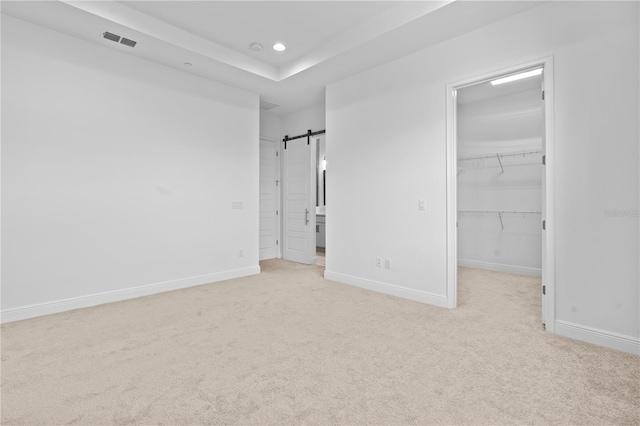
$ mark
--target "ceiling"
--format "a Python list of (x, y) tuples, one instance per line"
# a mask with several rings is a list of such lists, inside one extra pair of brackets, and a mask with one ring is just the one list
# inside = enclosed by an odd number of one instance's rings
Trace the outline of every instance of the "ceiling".
[[(47, 27), (57, 31), (185, 72), (260, 94), (263, 104), (277, 105), (268, 111), (279, 116), (323, 103), (326, 85), (351, 75), (396, 59), (537, 6), (539, 1), (242, 1), (68, 1), (3, 1), (1, 5), (3, 13)], [(136, 41), (136, 46), (132, 48), (103, 38), (105, 30)], [(270, 47), (276, 42), (283, 42), (288, 48), (283, 52), (276, 52)], [(248, 47), (253, 42), (260, 43), (264, 48), (257, 53)]]
[[(343, 34), (359, 24), (386, 13), (395, 6), (393, 2), (323, 2), (319, 1), (281, 2), (269, 2), (175, 1), (152, 2), (148, 1), (126, 1), (121, 3), (135, 10), (206, 39), (276, 67), (282, 67), (329, 43), (334, 36)], [(287, 50), (283, 52), (275, 52), (271, 47), (277, 41), (286, 42)], [(263, 45), (264, 49), (259, 52), (250, 51), (249, 47), (254, 41)], [(225, 17), (217, 20), (212, 26), (211, 17)]]

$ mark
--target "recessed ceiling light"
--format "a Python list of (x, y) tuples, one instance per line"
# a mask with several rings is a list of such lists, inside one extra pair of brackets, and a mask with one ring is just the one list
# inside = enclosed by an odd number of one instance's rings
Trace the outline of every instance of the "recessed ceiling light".
[(262, 50), (263, 46), (260, 43), (254, 42), (249, 45), (250, 50), (258, 52)]
[(491, 85), (497, 85), (514, 81), (522, 79), (541, 74), (543, 70), (541, 67), (537, 69), (531, 70), (501, 78), (491, 81)]
[(192, 65), (192, 63), (188, 62), (184, 62), (183, 66), (184, 65), (186, 67), (191, 67)]
[(279, 52), (285, 51), (286, 47), (284, 44), (281, 43), (277, 43), (273, 45), (273, 49)]

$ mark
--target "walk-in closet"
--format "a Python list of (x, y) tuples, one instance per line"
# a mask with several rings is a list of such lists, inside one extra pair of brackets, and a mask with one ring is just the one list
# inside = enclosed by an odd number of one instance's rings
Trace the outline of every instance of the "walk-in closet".
[[(503, 83), (498, 78), (458, 89), (456, 115), (457, 153), (458, 267), (494, 271), (540, 278), (542, 270), (542, 223), (544, 132), (544, 115), (542, 97), (542, 69), (538, 68), (527, 77)], [(460, 274), (460, 279), (468, 275), (468, 271)]]

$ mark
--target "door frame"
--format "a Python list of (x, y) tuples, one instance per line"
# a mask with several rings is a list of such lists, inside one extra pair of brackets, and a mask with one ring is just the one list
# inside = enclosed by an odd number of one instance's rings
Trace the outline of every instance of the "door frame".
[(446, 171), (447, 195), (446, 204), (447, 208), (446, 219), (447, 241), (447, 307), (453, 309), (457, 307), (457, 265), (458, 261), (457, 250), (457, 136), (456, 132), (457, 98), (457, 90), (470, 85), (494, 79), (500, 76), (539, 66), (544, 67), (544, 119), (545, 125), (544, 136), (546, 163), (544, 170), (546, 181), (546, 186), (543, 190), (545, 202), (542, 217), (546, 225), (542, 249), (542, 281), (545, 286), (545, 300), (546, 304), (543, 321), (548, 332), (555, 333), (555, 260), (554, 179), (555, 157), (554, 125), (553, 56), (549, 56), (446, 84), (446, 152), (447, 164)]

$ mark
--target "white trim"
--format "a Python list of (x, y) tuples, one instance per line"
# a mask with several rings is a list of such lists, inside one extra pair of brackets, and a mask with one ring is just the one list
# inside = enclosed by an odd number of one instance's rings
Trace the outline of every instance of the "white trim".
[(554, 183), (555, 154), (554, 149), (554, 109), (553, 56), (542, 58), (452, 83), (446, 83), (446, 138), (447, 168), (446, 172), (447, 234), (447, 306), (455, 309), (457, 302), (457, 220), (457, 172), (456, 121), (456, 91), (463, 87), (492, 79), (498, 76), (542, 65), (544, 69), (545, 97), (546, 179), (545, 198), (546, 204), (545, 208), (546, 232), (546, 243), (543, 248), (544, 257), (542, 277), (546, 290), (546, 319), (543, 319), (547, 331), (553, 333), (555, 325), (555, 284), (554, 280), (555, 268)]
[(447, 293), (447, 307), (454, 310), (457, 306), (457, 193), (457, 141), (456, 131), (457, 125), (456, 121), (457, 113), (457, 96), (456, 85), (447, 83), (446, 88), (446, 165), (447, 169), (446, 180), (446, 214), (447, 222), (446, 226), (447, 244), (447, 263), (446, 267)]
[(281, 159), (283, 154), (282, 151), (282, 144), (280, 140), (276, 140), (277, 159), (276, 164), (278, 178), (277, 193), (277, 204), (279, 211), (277, 223), (276, 237), (278, 242), (277, 247), (277, 258), (280, 259), (283, 257), (282, 250), (283, 243), (282, 242), (282, 226), (283, 208), (282, 200), (283, 190), (282, 192), (283, 184), (283, 176), (282, 163)]
[(284, 175), (283, 168), (284, 161), (283, 160), (283, 145), (280, 140), (276, 140), (278, 153), (277, 162), (277, 172), (279, 181), (278, 183), (277, 196), (278, 198), (277, 203), (279, 211), (277, 223), (277, 259), (283, 259), (283, 219), (284, 215), (283, 208), (283, 192), (284, 184), (283, 179)]
[(361, 278), (339, 273), (331, 272), (325, 270), (324, 278), (328, 280), (350, 285), (373, 291), (433, 305), (440, 307), (447, 308), (447, 300), (446, 296), (435, 294), (413, 289), (395, 285)]
[(559, 335), (609, 348), (640, 356), (640, 338), (630, 336), (581, 325), (565, 321), (557, 320), (555, 323), (555, 333)]
[(82, 308), (136, 298), (174, 290), (252, 275), (260, 273), (260, 266), (254, 266), (239, 269), (168, 281), (134, 287), (89, 295), (32, 305), (4, 310), (0, 314), (0, 322), (5, 323)]
[(542, 272), (541, 268), (534, 268), (519, 266), (487, 262), (462, 259), (458, 259), (458, 265), (460, 266), (480, 269), (487, 270), (511, 273), (521, 275), (542, 277)]
[(545, 153), (546, 157), (545, 176), (546, 180), (544, 218), (546, 222), (546, 228), (545, 232), (546, 242), (543, 248), (545, 257), (542, 280), (546, 288), (545, 304), (546, 317), (543, 321), (548, 332), (555, 333), (555, 226), (555, 144), (554, 131), (555, 127), (554, 118), (554, 78), (553, 57), (549, 56), (542, 62), (544, 67), (545, 113)]

